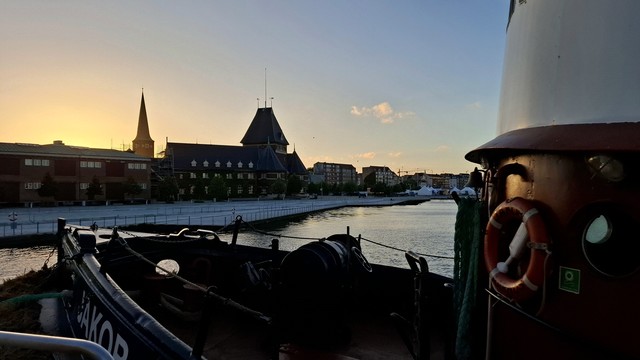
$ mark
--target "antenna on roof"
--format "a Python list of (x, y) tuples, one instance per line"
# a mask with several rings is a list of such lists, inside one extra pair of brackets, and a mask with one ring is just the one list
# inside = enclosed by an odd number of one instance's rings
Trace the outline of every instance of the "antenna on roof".
[(270, 98), (270, 106), (273, 107), (273, 105), (272, 105), (274, 97), (270, 97), (269, 100)]
[(258, 96), (257, 101), (257, 108), (259, 108), (259, 100), (260, 100)]
[(264, 97), (265, 101), (265, 109), (267, 106), (267, 69), (265, 66), (265, 99)]

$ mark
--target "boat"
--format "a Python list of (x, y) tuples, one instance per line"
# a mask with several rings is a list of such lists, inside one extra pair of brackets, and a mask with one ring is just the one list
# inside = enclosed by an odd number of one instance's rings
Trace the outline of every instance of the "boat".
[(640, 2), (633, 0), (601, 1), (597, 0), (511, 1), (510, 6), (497, 137), (467, 153), (466, 159), (478, 164), (467, 185), (475, 190), (477, 197), (457, 198), (459, 208), (455, 238), (456, 257), (453, 279), (430, 273), (427, 258), (407, 251), (407, 269), (368, 263), (358, 238), (343, 232), (309, 243), (289, 252), (280, 250), (277, 241), (267, 248), (243, 245), (237, 228), (229, 241), (210, 231), (186, 229), (175, 234), (134, 233), (120, 229), (100, 229), (59, 223), (59, 264), (73, 275), (72, 295), (62, 299), (73, 336), (98, 342), (117, 359), (149, 358), (168, 359), (277, 359), (639, 359), (635, 328), (640, 323), (639, 246), (634, 234), (640, 223), (640, 171), (637, 160), (640, 150), (640, 74), (638, 45)]
[(426, 340), (431, 329), (444, 329), (452, 313), (443, 310), (451, 303), (450, 278), (430, 273), (425, 258), (409, 252), (406, 256), (411, 268), (403, 269), (369, 263), (361, 250), (360, 239), (347, 234), (336, 234), (306, 244), (291, 252), (279, 250), (277, 238), (268, 248), (242, 245), (237, 237), (244, 220), (238, 215), (230, 240), (224, 240), (211, 230), (184, 230), (171, 234), (157, 234), (71, 225), (59, 219), (60, 262), (73, 276), (72, 295), (62, 298), (71, 336), (89, 340), (101, 345), (116, 359), (156, 358), (161, 359), (399, 359), (424, 358), (424, 352), (434, 352), (444, 358), (447, 351), (444, 333), (434, 332), (434, 337), (439, 339), (432, 350)]

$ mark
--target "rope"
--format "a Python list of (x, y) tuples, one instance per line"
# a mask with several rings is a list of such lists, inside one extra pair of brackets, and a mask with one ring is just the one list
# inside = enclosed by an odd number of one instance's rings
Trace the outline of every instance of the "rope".
[[(325, 238), (317, 238), (305, 237), (291, 236), (279, 234), (271, 233), (257, 229), (247, 222), (243, 221), (243, 223), (247, 225), (251, 230), (262, 235), (275, 237), (292, 239), (305, 240), (322, 241), (327, 239)], [(405, 253), (409, 250), (399, 248), (381, 243), (376, 241), (361, 237), (361, 240), (389, 249)], [(445, 259), (453, 260), (455, 258), (451, 256), (434, 255), (432, 254), (419, 253), (414, 251), (415, 254), (427, 257)]]
[(263, 314), (238, 303), (231, 299), (219, 295), (213, 292), (213, 287), (206, 288), (196, 283), (190, 281), (158, 265), (141, 254), (132, 249), (122, 238), (119, 238), (121, 244), (124, 248), (126, 250), (143, 261), (163, 271), (170, 276), (186, 284), (190, 285), (218, 301), (222, 304), (230, 307), (270, 324), (272, 320), (269, 316)]
[(457, 334), (456, 332), (455, 353), (457, 359), (472, 359), (474, 354), (473, 327), (473, 322), (476, 304), (479, 260), (481, 251), (482, 221), (481, 216), (484, 206), (483, 202), (468, 198), (461, 198), (458, 204), (458, 212), (456, 218), (454, 242), (455, 253), (454, 272), (454, 306)]

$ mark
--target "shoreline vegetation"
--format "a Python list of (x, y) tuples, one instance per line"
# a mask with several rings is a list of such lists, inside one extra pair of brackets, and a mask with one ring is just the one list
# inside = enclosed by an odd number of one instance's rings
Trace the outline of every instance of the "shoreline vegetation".
[[(4, 281), (0, 286), (0, 327), (3, 331), (18, 332), (34, 334), (46, 334), (41, 325), (39, 317), (42, 307), (38, 301), (40, 297), (31, 295), (60, 291), (60, 285), (57, 266), (49, 267), (45, 263), (39, 271), (32, 270), (20, 276)], [(0, 359), (33, 360), (51, 360), (55, 358), (49, 351), (41, 351), (4, 345), (0, 345)]]

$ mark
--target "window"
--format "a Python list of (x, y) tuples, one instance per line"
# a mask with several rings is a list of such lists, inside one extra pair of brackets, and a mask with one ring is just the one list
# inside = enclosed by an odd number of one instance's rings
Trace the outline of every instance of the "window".
[(215, 167), (219, 168), (220, 166), (220, 162), (218, 161), (215, 162)]
[(231, 173), (227, 173), (226, 176), (227, 179), (233, 179), (233, 174)]
[(243, 164), (240, 160), (237, 165), (239, 167), (237, 168), (242, 168)]
[(80, 167), (83, 168), (101, 168), (101, 162), (95, 161), (80, 161)]
[(50, 160), (46, 159), (24, 159), (25, 166), (49, 166), (50, 164)]
[(233, 165), (232, 164), (229, 160), (227, 163), (227, 167), (229, 168)]
[(208, 173), (202, 173), (202, 177), (203, 179), (207, 179), (209, 178)]
[(194, 167), (198, 164), (197, 163), (195, 159), (193, 161), (192, 159), (191, 166)]
[(133, 170), (146, 170), (146, 164), (144, 163), (128, 163), (128, 169)]
[(203, 163), (204, 167), (208, 167), (209, 165), (209, 163), (206, 159)]
[(254, 165), (251, 161), (248, 165), (249, 168), (252, 169)]
[(196, 179), (196, 173), (190, 173), (190, 178), (192, 179)]
[(29, 182), (24, 184), (24, 188), (27, 190), (36, 190), (40, 188), (41, 187), (41, 183), (39, 182)]
[(89, 183), (80, 183), (80, 188), (81, 190), (85, 190), (88, 189), (89, 185)]
[(248, 189), (248, 194), (253, 194), (253, 186), (249, 185), (247, 191)]
[(237, 188), (237, 194), (241, 194), (243, 193), (243, 189), (242, 185), (238, 185)]
[(248, 173), (247, 176), (248, 179), (253, 179), (255, 178), (255, 174), (253, 173)]

